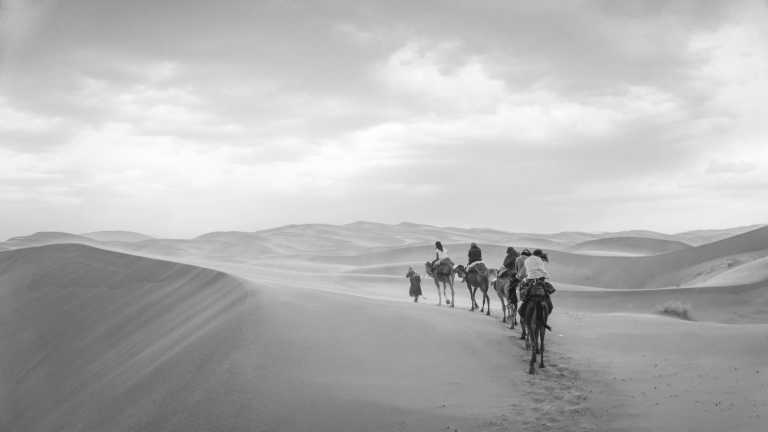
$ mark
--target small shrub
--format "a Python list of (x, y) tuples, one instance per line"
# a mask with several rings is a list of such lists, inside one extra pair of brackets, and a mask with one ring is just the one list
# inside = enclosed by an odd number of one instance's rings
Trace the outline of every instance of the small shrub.
[(668, 301), (662, 305), (657, 308), (657, 312), (660, 314), (677, 318), (690, 321), (693, 321), (692, 310), (691, 306), (683, 303), (679, 301)]

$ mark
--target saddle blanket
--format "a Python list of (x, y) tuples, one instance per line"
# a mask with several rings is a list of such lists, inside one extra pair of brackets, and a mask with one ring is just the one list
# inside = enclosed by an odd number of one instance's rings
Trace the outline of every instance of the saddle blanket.
[(480, 261), (476, 261), (472, 263), (467, 266), (467, 271), (471, 270), (471, 269), (477, 265), (482, 264), (484, 265), (484, 263), (481, 259)]

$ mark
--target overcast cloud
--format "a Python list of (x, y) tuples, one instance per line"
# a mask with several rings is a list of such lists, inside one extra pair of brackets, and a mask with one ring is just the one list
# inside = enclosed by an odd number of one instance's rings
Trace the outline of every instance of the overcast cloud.
[(188, 236), (214, 230), (251, 230), (291, 223), (367, 220), (493, 227), (517, 231), (604, 230), (643, 228), (671, 231), (767, 222), (768, 207), (768, 5), (763, 1), (578, 2), (442, 1), (219, 1), (3, 0), (0, 9), (0, 237), (46, 230), (128, 229), (164, 236)]

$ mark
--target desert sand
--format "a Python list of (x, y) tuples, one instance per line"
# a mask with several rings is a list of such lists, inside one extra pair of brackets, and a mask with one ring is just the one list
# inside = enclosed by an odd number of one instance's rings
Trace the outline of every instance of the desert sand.
[[(602, 257), (553, 250), (551, 268), (558, 292), (545, 357), (548, 367), (528, 376), (527, 355), (517, 331), (500, 324), (499, 302), (493, 293), (491, 317), (470, 311), (466, 286), (456, 284), (456, 308), (438, 307), (435, 286), (429, 278), (422, 279), (425, 297), (416, 305), (407, 296), (406, 268), (411, 264), (420, 273), (432, 250), (425, 237), (445, 235), (450, 252), (460, 262), (472, 231), (407, 224), (394, 225), (358, 223), (345, 226), (294, 226), (257, 233), (214, 233), (187, 240), (146, 239), (122, 233), (100, 239), (55, 232), (19, 238), (0, 244), (0, 297), (0, 429), (34, 431), (150, 430), (154, 431), (231, 430), (339, 431), (378, 430), (492, 431), (513, 430), (634, 430), (762, 431), (768, 412), (768, 291), (763, 257), (768, 256), (768, 230), (761, 228), (711, 243), (643, 257)], [(495, 230), (478, 230), (487, 263), (500, 263), (506, 243), (490, 243)], [(537, 235), (526, 235), (530, 247), (561, 243), (566, 250), (590, 235), (561, 233), (536, 245)], [(686, 311), (688, 320), (657, 313), (669, 304)]]
[(605, 238), (591, 240), (579, 243), (568, 248), (569, 251), (582, 254), (591, 255), (620, 256), (642, 256), (657, 255), (685, 249), (692, 246), (679, 241), (640, 237), (607, 237)]

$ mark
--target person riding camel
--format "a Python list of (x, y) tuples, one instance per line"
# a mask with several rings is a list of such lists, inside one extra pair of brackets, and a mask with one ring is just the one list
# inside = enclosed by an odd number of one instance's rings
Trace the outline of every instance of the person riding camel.
[(514, 278), (516, 274), (516, 261), (519, 255), (515, 248), (510, 246), (506, 251), (506, 256), (504, 260), (502, 265), (502, 269), (499, 274), (499, 278), (506, 277)]
[(445, 260), (449, 259), (447, 248), (444, 247), (440, 241), (435, 241), (435, 258), (432, 262), (433, 269), (437, 264), (441, 263)]
[(506, 251), (506, 255), (502, 264), (498, 277), (500, 279), (505, 278), (509, 278), (509, 288), (507, 292), (507, 300), (509, 304), (517, 303), (517, 290), (518, 282), (516, 276), (516, 260), (520, 255), (513, 246), (509, 246)]
[[(525, 274), (525, 280), (521, 288), (521, 299), (523, 303), (520, 308), (520, 312), (521, 316), (525, 316), (525, 312), (528, 301), (540, 297), (546, 302), (548, 309), (550, 315), (553, 310), (553, 305), (550, 295), (555, 292), (554, 286), (546, 280), (550, 277), (545, 264), (549, 261), (548, 256), (540, 249), (536, 249), (531, 256), (526, 258), (524, 262)], [(545, 321), (545, 327), (551, 331), (549, 326)]]
[(440, 241), (435, 241), (435, 259), (431, 260), (431, 265), (432, 271), (436, 271), (440, 264), (447, 264), (452, 270), (454, 264), (448, 255), (447, 247), (446, 249)]
[(525, 280), (525, 262), (527, 258), (531, 256), (531, 253), (529, 249), (525, 248), (521, 253), (515, 260), (514, 269), (515, 276), (519, 282)]
[(468, 254), (468, 259), (467, 272), (469, 272), (478, 264), (482, 263), (482, 254), (481, 250), (476, 243), (472, 242), (470, 246)]
[(436, 262), (439, 262), (449, 257), (448, 254), (447, 248), (445, 248), (439, 240), (435, 244)]

